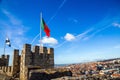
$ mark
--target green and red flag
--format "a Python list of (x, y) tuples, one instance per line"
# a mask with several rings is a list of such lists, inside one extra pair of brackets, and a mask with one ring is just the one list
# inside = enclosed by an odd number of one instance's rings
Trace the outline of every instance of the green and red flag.
[(41, 26), (42, 28), (46, 34), (46, 36), (50, 37), (50, 30), (46, 24), (43, 18), (42, 17)]

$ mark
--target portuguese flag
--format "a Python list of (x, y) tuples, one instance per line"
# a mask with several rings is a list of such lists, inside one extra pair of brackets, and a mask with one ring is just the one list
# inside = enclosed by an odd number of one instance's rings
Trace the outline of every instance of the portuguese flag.
[(41, 26), (42, 28), (46, 34), (46, 36), (50, 37), (50, 30), (46, 24), (43, 18), (42, 17)]

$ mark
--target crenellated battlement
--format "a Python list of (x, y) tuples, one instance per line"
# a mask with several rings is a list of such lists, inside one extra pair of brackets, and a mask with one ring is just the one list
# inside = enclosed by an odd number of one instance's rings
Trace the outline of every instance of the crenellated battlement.
[[(24, 60), (23, 64), (24, 63), (26, 65), (33, 65), (34, 67), (34, 65), (43, 67), (44, 68), (45, 68), (45, 65), (53, 63), (54, 65), (54, 49), (53, 48), (49, 48), (41, 46), (33, 46), (33, 48), (30, 44), (26, 44), (23, 46), (22, 55), (21, 53), (22, 57), (21, 60)], [(53, 66), (51, 65), (47, 66), (46, 67), (48, 67)]]
[(4, 55), (4, 54), (0, 56), (0, 59), (9, 59), (9, 55)]
[(48, 54), (54, 54), (54, 48), (48, 48)]
[[(23, 47), (24, 54), (25, 53), (32, 53), (30, 52), (34, 53), (38, 54), (36, 53), (43, 54), (43, 53), (46, 54), (53, 54), (54, 53), (54, 49), (53, 48), (49, 48), (41, 46), (33, 46), (33, 48), (30, 44), (25, 44)], [(32, 49), (30, 48), (32, 47)]]
[(3, 74), (7, 74), (9, 76), (13, 75), (12, 74), (12, 66), (1, 66), (0, 69), (0, 73)]
[(9, 55), (4, 55), (4, 54), (0, 56), (0, 66), (8, 66), (9, 62)]
[(13, 62), (12, 66), (8, 66), (9, 62), (9, 55), (2, 55), (0, 58), (0, 73), (3, 74), (10, 76), (16, 76), (14, 75), (19, 74), (20, 78), (20, 80), (29, 80), (27, 79), (28, 75), (27, 77), (28, 71), (27, 71), (30, 67), (35, 68), (45, 69), (48, 68), (54, 68), (54, 50), (53, 48), (49, 48), (41, 46), (32, 46), (29, 44), (25, 44), (23, 47), (22, 52), (21, 50), (21, 55), (19, 55), (19, 50), (17, 49), (14, 50), (13, 55)]
[(40, 47), (38, 46), (34, 46), (32, 50), (33, 53), (39, 53), (40, 49)]
[(43, 68), (41, 69), (46, 68), (53, 68), (54, 66), (54, 49), (53, 48), (49, 48), (41, 46), (33, 46), (33, 47), (29, 44), (25, 44), (23, 47), (23, 49), (21, 55), (20, 71), (20, 79), (23, 80), (28, 76), (24, 76), (27, 75), (26, 71), (26, 67), (28, 67), (29, 69), (30, 66), (34, 68), (37, 66), (38, 67)]

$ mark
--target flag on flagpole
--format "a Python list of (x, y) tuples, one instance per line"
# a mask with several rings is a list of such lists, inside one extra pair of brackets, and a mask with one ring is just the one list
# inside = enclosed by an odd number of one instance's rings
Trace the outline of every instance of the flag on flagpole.
[(5, 42), (10, 48), (11, 46), (11, 44), (9, 38), (6, 38)]
[(50, 30), (46, 24), (43, 18), (42, 17), (41, 26), (42, 28), (46, 34), (47, 37), (50, 37)]

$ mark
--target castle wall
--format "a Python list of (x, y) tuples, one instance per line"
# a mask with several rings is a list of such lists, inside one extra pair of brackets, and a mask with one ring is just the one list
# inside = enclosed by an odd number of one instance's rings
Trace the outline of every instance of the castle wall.
[(29, 44), (25, 44), (22, 51), (21, 56), (20, 71), (20, 80), (27, 80), (27, 76), (26, 78), (27, 74), (27, 71), (26, 73), (27, 69), (28, 68), (31, 66), (33, 67), (40, 66), (42, 68), (53, 68), (54, 66), (54, 50), (55, 49), (51, 48), (44, 47), (34, 46), (32, 51), (31, 49), (31, 45)]

